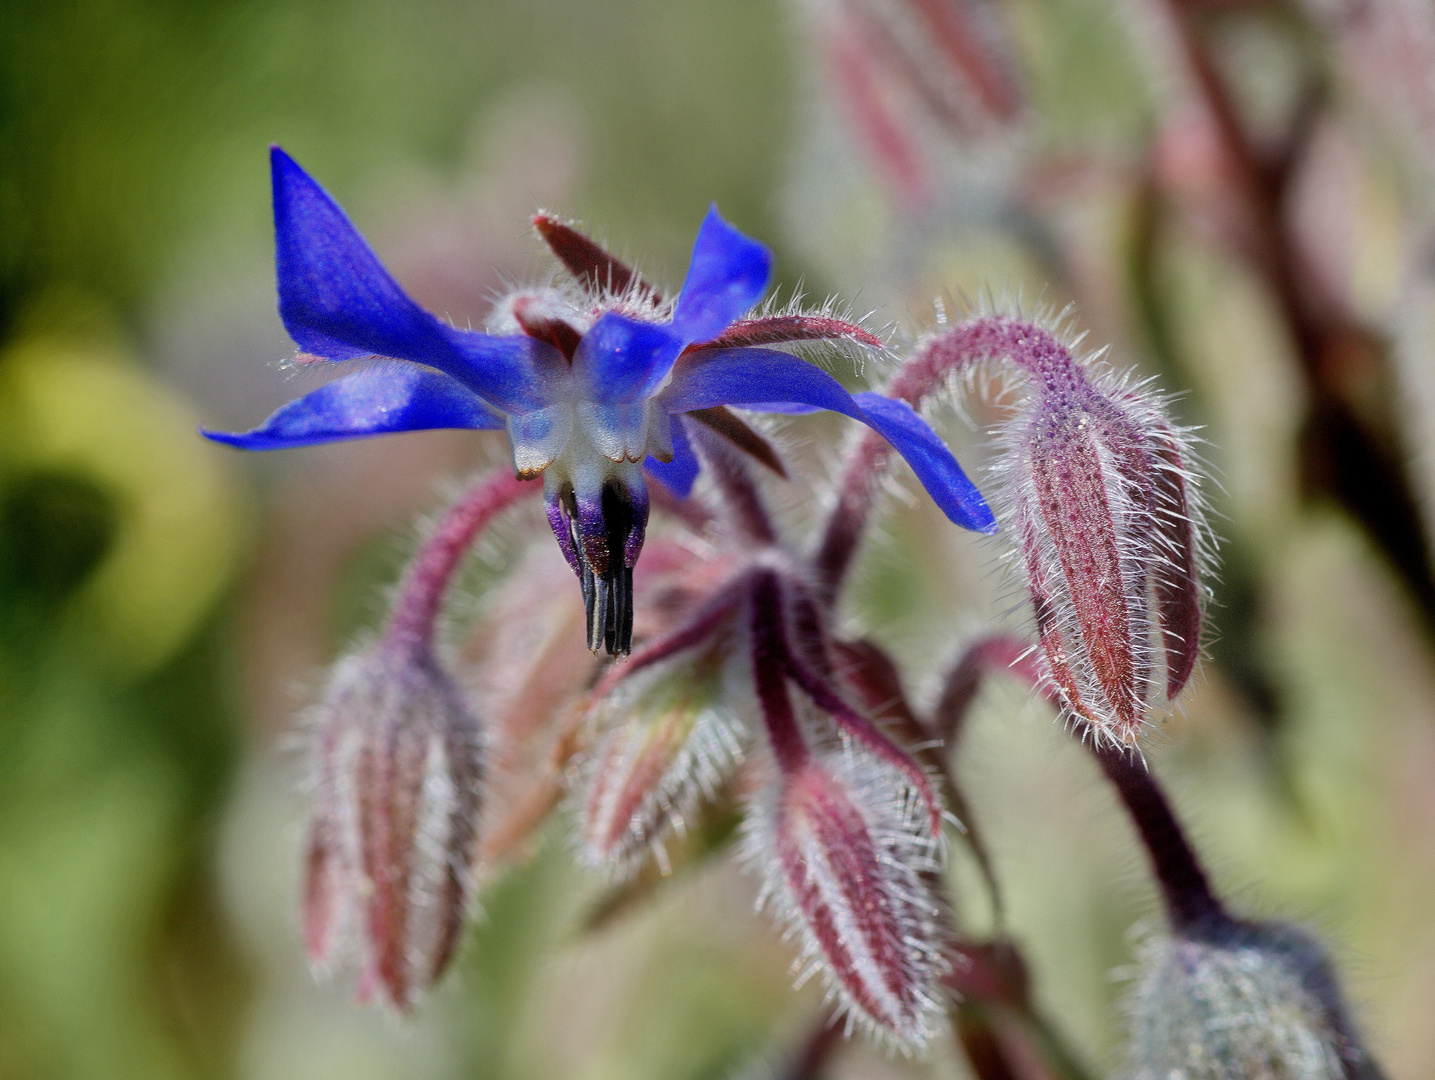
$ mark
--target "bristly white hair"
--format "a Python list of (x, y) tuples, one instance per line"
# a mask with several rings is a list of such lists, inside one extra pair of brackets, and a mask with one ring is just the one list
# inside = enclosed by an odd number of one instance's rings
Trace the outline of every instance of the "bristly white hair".
[[(1053, 535), (1040, 512), (1031, 456), (1035, 426), (1051, 418), (1042, 410), (1043, 396), (1007, 349), (996, 348), (963, 356), (947, 373), (942, 396), (961, 411), (963, 402), (979, 392), (1012, 412), (989, 433), (997, 449), (984, 483), (1005, 539), (1001, 557), (1015, 586), (1047, 594), (1055, 639), (1066, 644), (1064, 658), (1082, 708), (1063, 691), (1064, 719), (1087, 721), (1094, 736), (1126, 744), (1135, 733), (1118, 734), (1117, 708), (1128, 708), (1143, 727), (1168, 706), (1156, 689), (1165, 685), (1168, 673), (1156, 592), (1156, 571), (1177, 566), (1182, 554), (1166, 526), (1180, 518), (1190, 527), (1198, 606), (1203, 609), (1209, 601), (1208, 575), (1216, 547), (1202, 485), (1205, 471), (1197, 450), (1200, 441), (1195, 430), (1176, 424), (1171, 418), (1173, 398), (1156, 392), (1151, 379), (1137, 379), (1112, 365), (1107, 348), (1083, 350), (1085, 334), (1077, 329), (1073, 305), (1057, 310), (1039, 302), (1029, 314), (1010, 299), (998, 303), (988, 294), (975, 314), (941, 328), (918, 345), (918, 350), (967, 325), (1028, 324), (1060, 346), (1074, 378), (1085, 384), (1091, 402), (1107, 408), (1153, 472), (1145, 487), (1117, 467), (1112, 448), (1093, 438), (1103, 495), (1112, 517), (1136, 677), (1128, 704), (1106, 703), (1090, 654), (1082, 647), (1077, 610)], [(1174, 506), (1160, 497), (1172, 487), (1181, 489), (1185, 505)], [(1052, 685), (1061, 685), (1046, 653), (1042, 653)], [(1161, 474), (1175, 478), (1175, 485), (1159, 485)]]
[(742, 703), (751, 701), (750, 679), (741, 660), (732, 653), (732, 627), (706, 643), (624, 678), (607, 696), (593, 704), (588, 719), (592, 740), (572, 771), (571, 799), (579, 827), (576, 839), (580, 861), (616, 882), (629, 879), (650, 855), (665, 875), (670, 869), (665, 843), (672, 837), (685, 835), (694, 814), (713, 801), (744, 759), (752, 736)]
[[(941, 870), (940, 845), (928, 832), (919, 802), (894, 781), (893, 771), (845, 739), (840, 746), (814, 752), (813, 767), (823, 770), (859, 816), (876, 858), (865, 869), (888, 930), (898, 943), (898, 971), (885, 971), (861, 924), (873, 915), (850, 910), (851, 890), (821, 843), (787, 835), (785, 798), (789, 786), (767, 754), (754, 762), (764, 781), (757, 784), (743, 823), (742, 860), (762, 881), (757, 907), (767, 910), (785, 930), (784, 940), (795, 940), (800, 952), (793, 965), (799, 987), (815, 975), (822, 976), (828, 1003), (844, 1016), (848, 1034), (858, 1028), (879, 1044), (907, 1057), (922, 1053), (941, 1029), (948, 1005), (942, 982), (953, 966), (946, 947), (941, 906), (924, 878)], [(800, 863), (815, 882), (806, 905), (795, 891), (780, 855), (784, 842), (801, 845)], [(846, 971), (824, 946), (815, 917), (829, 920), (845, 951)], [(852, 991), (854, 982), (888, 1007), (889, 1016), (877, 1015)], [(891, 988), (893, 974), (904, 990), (899, 998)]]

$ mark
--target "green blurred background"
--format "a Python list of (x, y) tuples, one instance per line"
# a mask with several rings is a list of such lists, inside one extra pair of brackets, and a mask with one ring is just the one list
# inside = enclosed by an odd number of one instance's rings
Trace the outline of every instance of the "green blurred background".
[[(1435, 679), (1427, 630), (1365, 535), (1330, 504), (1302, 501), (1294, 451), (1303, 393), (1268, 299), (1239, 267), (1193, 232), (1167, 229), (1143, 287), (1161, 297), (1163, 348), (1130, 327), (1131, 191), (1102, 172), (1047, 201), (1041, 220), (1008, 214), (1003, 198), (1037, 152), (1125, 161), (1149, 134), (1157, 102), (1121, 5), (1100, 0), (1013, 0), (1004, 7), (1031, 104), (1022, 137), (952, 152), (944, 202), (918, 222), (893, 205), (843, 133), (797, 11), (771, 0), (467, 3), (392, 0), (14, 3), (0, 6), (0, 1078), (723, 1077), (796, 1035), (817, 998), (789, 994), (787, 947), (751, 909), (752, 883), (725, 863), (683, 878), (651, 905), (595, 935), (577, 929), (595, 886), (570, 867), (561, 821), (530, 860), (491, 881), (457, 973), (406, 1027), (352, 1004), (347, 985), (313, 985), (300, 958), (295, 908), (302, 769), (286, 735), (324, 665), (378, 615), (416, 513), (433, 509), (440, 486), (498, 453), (489, 436), (437, 433), (246, 459), (199, 440), (198, 424), (246, 428), (309, 384), (275, 366), (292, 353), (273, 308), (266, 145), (278, 141), (338, 197), (420, 302), (458, 321), (479, 320), (502, 283), (547, 272), (526, 220), (540, 205), (581, 219), (661, 281), (674, 282), (707, 203), (776, 248), (783, 287), (839, 291), (880, 324), (929, 325), (933, 296), (990, 288), (1081, 300), (1088, 325), (1183, 399), (1185, 418), (1205, 424), (1225, 557), (1213, 663), (1151, 751), (1226, 893), (1243, 909), (1309, 921), (1333, 948), (1373, 1047), (1397, 1080), (1435, 1076)], [(1040, 999), (1096, 1074), (1119, 1061), (1121, 969), (1156, 910), (1127, 826), (1075, 746), (1012, 687), (984, 695), (963, 764), (972, 804), (1009, 890), (1008, 928), (1029, 947)], [(1008, 607), (988, 549), (947, 529), (930, 507), (897, 503), (866, 557), (847, 615), (894, 649), (924, 693), (960, 638)], [(1397, 147), (1359, 121), (1345, 129), (1349, 232), (1338, 270), (1360, 311), (1415, 321), (1414, 341), (1428, 341), (1435, 304), (1410, 311), (1403, 209), (1412, 187)], [(1223, 53), (1256, 108), (1283, 108), (1294, 60), (1280, 29), (1257, 22), (1227, 35)], [(1417, 348), (1401, 393), (1410, 456), (1428, 465), (1435, 373)], [(834, 1064), (834, 1075), (876, 1077), (910, 1072), (856, 1046)], [(960, 856), (958, 907), (977, 931), (994, 918)], [(948, 417), (963, 460), (980, 461), (981, 441)]]

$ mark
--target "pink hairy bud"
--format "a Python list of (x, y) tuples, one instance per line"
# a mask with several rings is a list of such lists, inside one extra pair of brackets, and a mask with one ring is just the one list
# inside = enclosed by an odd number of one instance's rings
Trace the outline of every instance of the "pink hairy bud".
[(937, 905), (923, 876), (936, 871), (936, 846), (909, 803), (894, 792), (885, 768), (857, 750), (807, 756), (799, 766), (778, 775), (745, 821), (747, 858), (764, 873), (763, 903), (770, 903), (802, 946), (800, 983), (818, 971), (852, 1023), (861, 1025), (906, 1053), (920, 1052), (936, 1034), (946, 1010), (939, 982), (951, 967), (944, 954)]
[(620, 681), (594, 704), (591, 716), (598, 735), (588, 763), (580, 813), (584, 861), (622, 877), (633, 871), (650, 849), (666, 871), (665, 836), (686, 830), (687, 820), (701, 801), (711, 801), (742, 758), (748, 732), (735, 706), (743, 695), (741, 672), (734, 672), (731, 659), (735, 629), (730, 618), (726, 626), (716, 627), (706, 641), (661, 662), (646, 666)]
[(337, 664), (316, 714), (313, 739), (314, 807), (305, 859), (304, 918), (306, 947), (313, 967), (322, 972), (357, 953), (360, 997), (379, 994), (400, 1012), (409, 1012), (418, 993), (433, 984), (451, 961), (471, 892), (481, 772), (480, 731), (455, 686), (434, 656), (442, 602), (467, 550), (492, 518), (540, 486), (517, 480), (505, 471), (481, 480), (452, 504), (422, 545), (404, 575), (385, 632), (377, 644)]
[(1189, 433), (1171, 423), (1162, 401), (1145, 386), (1113, 374), (1097, 355), (1077, 358), (1058, 334), (1034, 321), (982, 316), (929, 339), (900, 379), (913, 387), (930, 385), (957, 371), (989, 361), (1007, 365), (1023, 377), (1025, 388), (1014, 418), (1001, 431), (1005, 450), (997, 469), (1003, 526), (1016, 545), (1015, 558), (1031, 594), (1044, 671), (1069, 713), (1089, 723), (1098, 736), (1123, 745), (1135, 744), (1157, 692), (1173, 699), (1189, 679), (1199, 652), (1204, 591), (1199, 577), (1209, 539), (1200, 503)]
[(469, 901), (481, 767), (479, 731), (449, 678), (432, 662), (407, 651), (380, 646), (340, 662), (319, 708), (314, 738), (315, 804), (305, 865), (304, 922), (306, 946), (312, 965), (322, 973), (351, 955), (358, 962), (360, 997), (378, 993), (402, 1014), (410, 1010), (418, 994), (439, 979), (452, 957)]

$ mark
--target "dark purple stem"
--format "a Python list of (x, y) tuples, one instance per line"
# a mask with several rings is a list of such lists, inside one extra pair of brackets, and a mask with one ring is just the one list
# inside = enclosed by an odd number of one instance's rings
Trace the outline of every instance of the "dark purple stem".
[(780, 584), (772, 571), (760, 571), (753, 578), (750, 603), (750, 631), (754, 682), (769, 740), (780, 768), (785, 775), (791, 776), (807, 762), (809, 751), (796, 720), (787, 688), (788, 650), (783, 631), (784, 612)]
[(1113, 747), (1086, 732), (1084, 741), (1117, 791), (1135, 825), (1153, 868), (1173, 931), (1188, 931), (1229, 917), (1211, 889), (1207, 877), (1166, 798), (1147, 767), (1135, 754)]
[(480, 480), (448, 509), (436, 528), (424, 542), (405, 573), (384, 634), (384, 643), (389, 648), (407, 650), (414, 658), (426, 659), (431, 655), (439, 615), (445, 593), (475, 538), (501, 512), (525, 496), (541, 493), (543, 484), (529, 480), (519, 480), (505, 470)]
[[(1075, 729), (1112, 783), (1132, 819), (1153, 868), (1173, 930), (1183, 930), (1228, 917), (1210, 887), (1209, 882), (1170, 805), (1143, 761), (1132, 753), (1112, 747), (1084, 728)], [(971, 645), (949, 675), (934, 717), (934, 727), (947, 740), (949, 752), (959, 736), (966, 712), (985, 674), (1003, 669), (1026, 682), (1059, 709), (1060, 702), (1045, 683), (1025, 641), (1015, 636), (995, 635)]]
[(765, 546), (776, 545), (778, 538), (765, 502), (750, 473), (728, 442), (701, 425), (688, 426), (688, 433), (722, 495), (730, 520), (754, 543)]

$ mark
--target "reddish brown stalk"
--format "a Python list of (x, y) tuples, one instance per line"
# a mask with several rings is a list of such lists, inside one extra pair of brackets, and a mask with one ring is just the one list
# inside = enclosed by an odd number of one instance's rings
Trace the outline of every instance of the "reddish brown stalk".
[[(950, 749), (959, 741), (968, 711), (987, 675), (992, 672), (1007, 671), (1030, 687), (1039, 688), (1042, 684), (1034, 650), (1026, 641), (1011, 635), (994, 635), (979, 640), (968, 648), (946, 678), (932, 717), (932, 730)], [(1046, 695), (1052, 704), (1059, 707), (1059, 700), (1051, 695)]]
[(785, 775), (794, 775), (809, 759), (809, 750), (798, 726), (787, 687), (786, 659), (788, 651), (781, 632), (784, 615), (780, 588), (776, 576), (770, 571), (756, 574), (752, 580), (750, 611), (750, 637), (752, 653), (752, 668), (756, 692), (769, 742), (779, 766)]
[(432, 649), (439, 611), (447, 588), (476, 536), (500, 513), (525, 496), (541, 494), (542, 484), (517, 479), (505, 469), (479, 482), (450, 507), (434, 532), (423, 544), (404, 576), (385, 633), (386, 642), (391, 646), (407, 648), (415, 657), (427, 657)]
[(876, 497), (877, 481), (890, 456), (891, 447), (881, 436), (869, 431), (864, 434), (847, 460), (836, 490), (836, 501), (826, 524), (819, 547), (813, 561), (818, 597), (830, 608), (835, 603), (844, 578), (860, 543)]
[(690, 438), (722, 495), (729, 519), (751, 543), (763, 546), (776, 545), (778, 538), (764, 499), (744, 464), (734, 453), (731, 444), (707, 430), (689, 428)]

